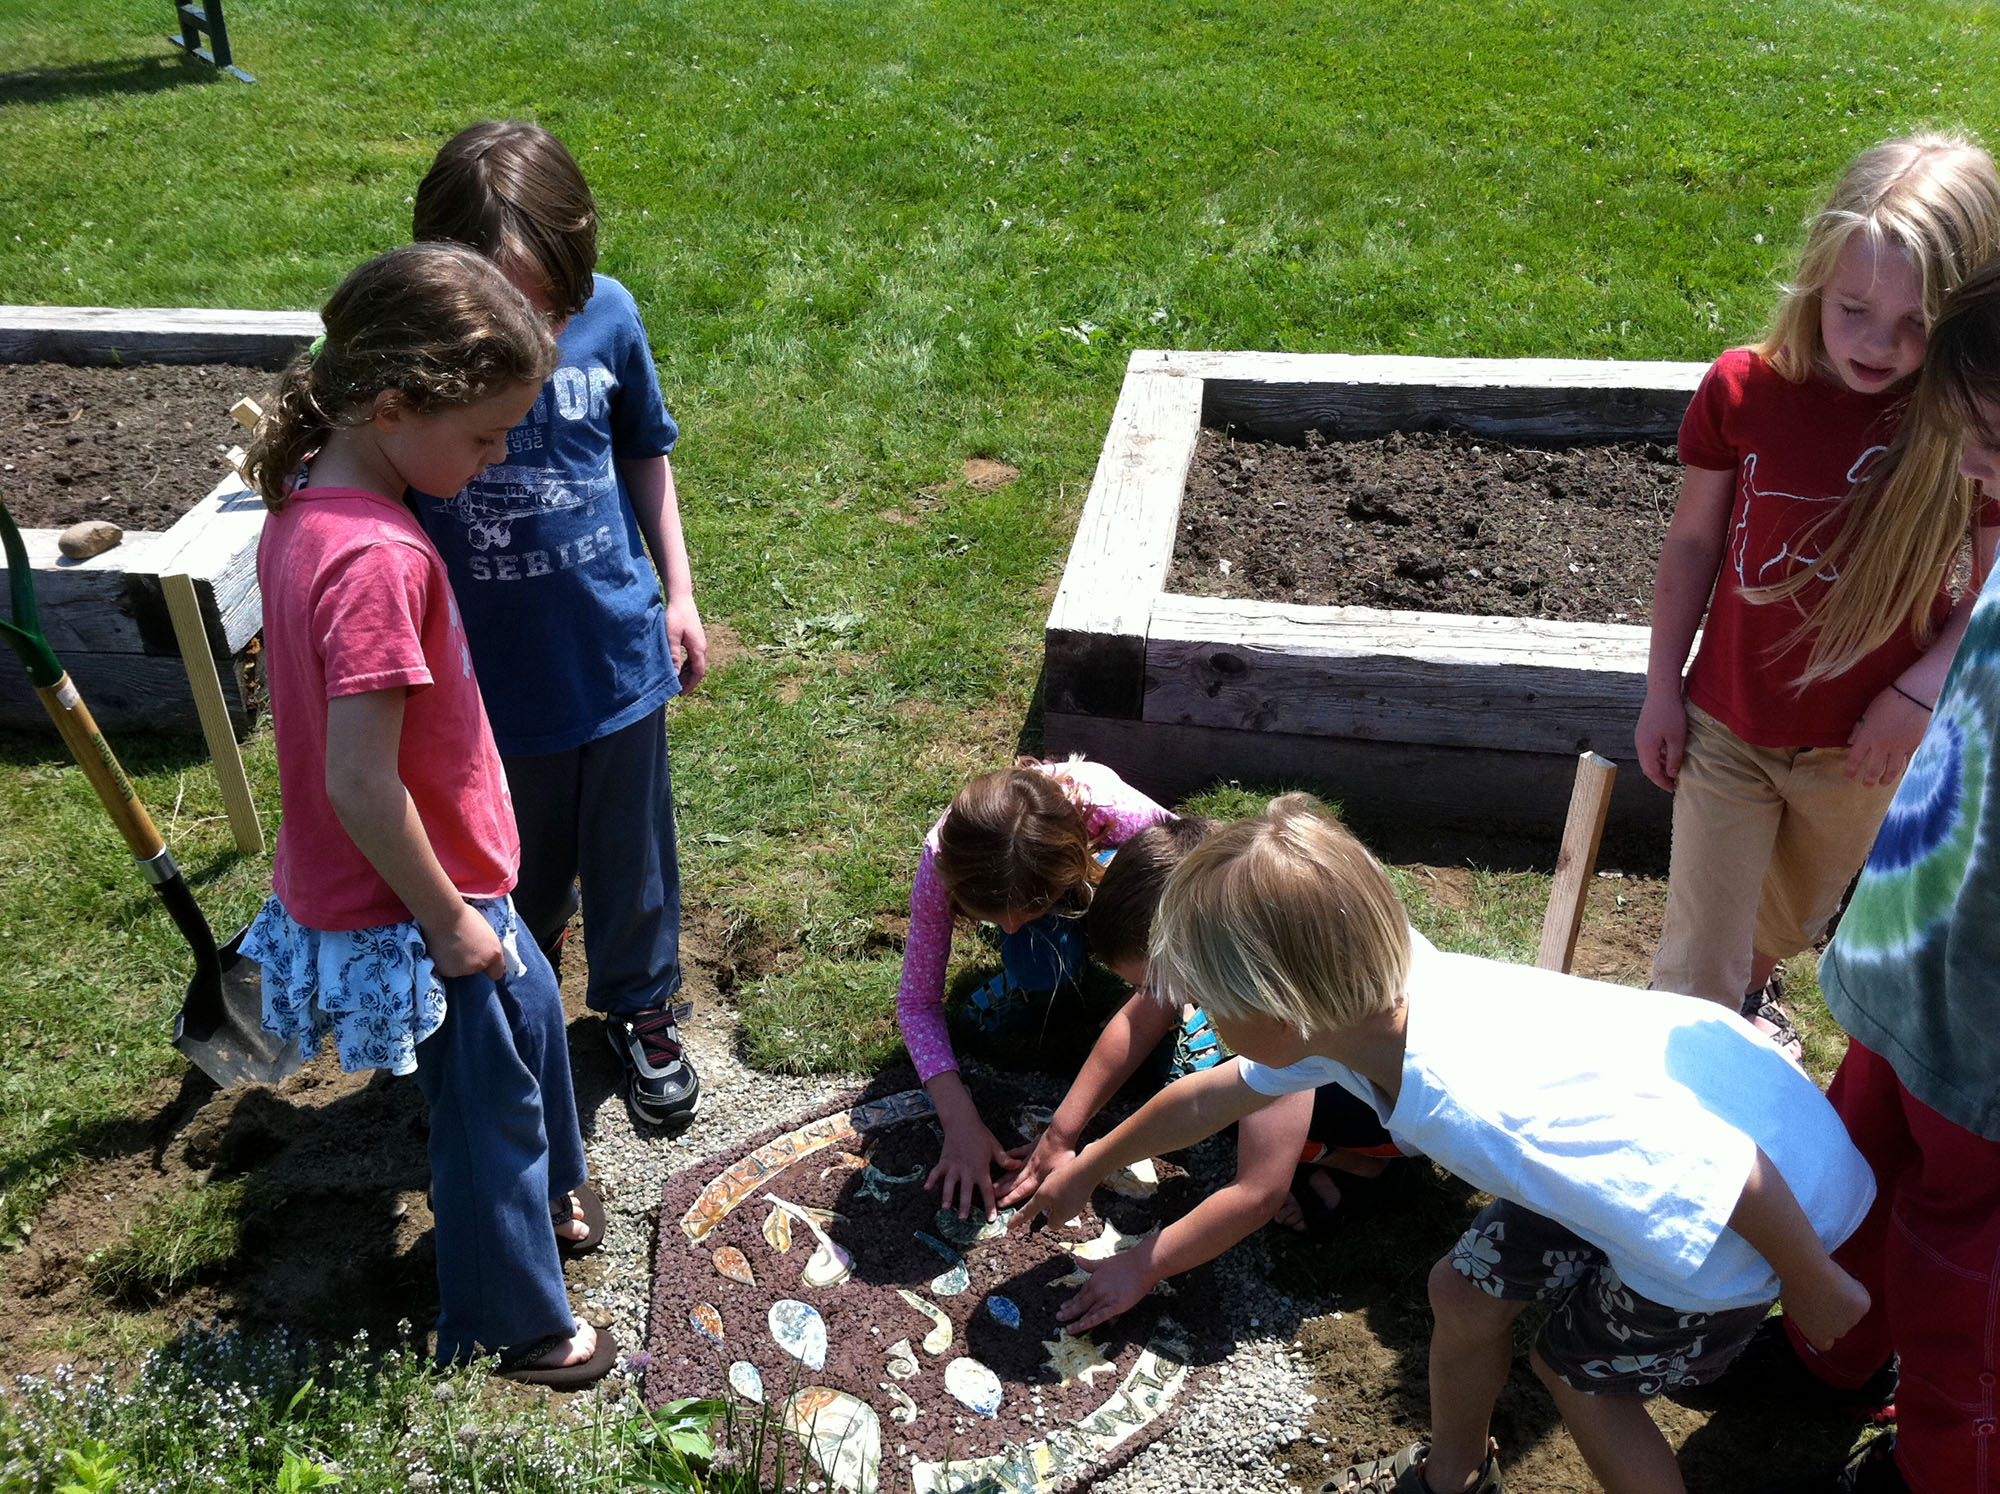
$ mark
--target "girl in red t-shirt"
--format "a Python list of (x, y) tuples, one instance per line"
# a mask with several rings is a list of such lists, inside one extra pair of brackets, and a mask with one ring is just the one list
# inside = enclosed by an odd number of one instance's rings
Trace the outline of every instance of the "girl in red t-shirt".
[[(2000, 534), (2000, 506), (1973, 507), (1972, 487), (1957, 476), (1955, 453), (1895, 430), (1942, 297), (2000, 248), (2000, 176), (1987, 152), (1957, 137), (1927, 134), (1884, 143), (1856, 158), (1809, 229), (1800, 267), (1762, 344), (1725, 353), (1704, 378), (1680, 429), (1683, 491), (1664, 542), (1654, 596), (1647, 693), (1635, 736), (1642, 771), (1676, 796), (1668, 904), (1652, 984), (1739, 1007), (1797, 1055), (1797, 1038), (1779, 1002), (1778, 962), (1814, 944), (1862, 862), (1919, 738)], [(1955, 606), (1948, 579), (1971, 529), (1973, 584)], [(1682, 680), (1698, 625), (1702, 643)]]
[(257, 559), (284, 816), (274, 863), (274, 888), (243, 949), (262, 964), (266, 1027), (312, 1052), (331, 1035), (344, 1068), (415, 1072), (427, 1101), (440, 1302), (436, 1357), (446, 1363), (493, 1351), (510, 1377), (561, 1386), (586, 1384), (611, 1368), (618, 1346), (572, 1315), (559, 1258), (601, 1236), (602, 1208), (587, 1186), (557, 984), (532, 938), (521, 938), (508, 896), (519, 860), (512, 815), (458, 615), (437, 553), (403, 500), (408, 488), (451, 493), (495, 460), (555, 363), (555, 340), (525, 300), (484, 258), (460, 248), (430, 244), (387, 253), (351, 273), (322, 311), (327, 335), (289, 368), (252, 445), (247, 470), (270, 511)]

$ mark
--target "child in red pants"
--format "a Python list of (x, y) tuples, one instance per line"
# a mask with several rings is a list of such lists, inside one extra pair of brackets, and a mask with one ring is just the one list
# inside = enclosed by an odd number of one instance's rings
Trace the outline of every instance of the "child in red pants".
[[(1877, 1200), (1863, 1225), (1834, 1256), (1869, 1289), (1875, 1305), (1859, 1325), (1823, 1352), (1792, 1339), (1806, 1364), (1833, 1387), (1858, 1387), (1894, 1352), (1901, 1356), (1897, 1437), (1879, 1442), (1840, 1474), (1797, 1489), (1972, 1494), (2000, 1492), (2000, 1033), (2000, 785), (1991, 784), (2000, 737), (2000, 582), (1985, 586), (1935, 706), (1931, 724), (1899, 788), (1820, 976), (1830, 1009), (1854, 1039), (1828, 1095), (1877, 1176)], [(1990, 493), (2000, 492), (2000, 261), (1965, 281), (1936, 325), (1904, 435), (1911, 442), (1963, 440), (1960, 472)]]

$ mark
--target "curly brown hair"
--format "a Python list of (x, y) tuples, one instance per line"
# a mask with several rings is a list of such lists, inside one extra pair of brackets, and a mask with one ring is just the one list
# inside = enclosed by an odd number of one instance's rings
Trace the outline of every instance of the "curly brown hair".
[(300, 465), (339, 427), (366, 422), (383, 391), (394, 391), (413, 412), (426, 413), (472, 404), (510, 387), (544, 382), (557, 364), (556, 343), (541, 319), (493, 264), (472, 250), (453, 245), (425, 244), (398, 249), (372, 259), (350, 273), (321, 310), (326, 335), (287, 367), (249, 445), (245, 471), (269, 510), (281, 508)]

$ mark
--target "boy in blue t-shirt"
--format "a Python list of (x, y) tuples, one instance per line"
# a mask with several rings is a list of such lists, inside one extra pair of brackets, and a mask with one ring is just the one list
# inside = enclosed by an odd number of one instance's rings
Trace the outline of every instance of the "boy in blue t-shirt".
[(509, 456), (452, 497), (422, 497), (418, 515), (446, 561), (514, 805), (523, 857), (514, 897), (519, 915), (555, 963), (571, 915), (582, 907), (589, 972), (587, 1005), (606, 1016), (608, 1035), (625, 1069), (624, 1096), (635, 1121), (676, 1128), (694, 1116), (701, 1085), (678, 1036), (680, 888), (665, 721), (665, 702), (705, 673), (706, 638), (696, 606), (668, 455), (679, 433), (662, 400), (647, 338), (632, 297), (618, 282), (596, 273), (596, 205), (576, 163), (557, 137), (532, 123), (488, 121), (464, 129), (441, 149), (415, 196), (414, 238), (463, 243), (492, 259), (557, 332), (562, 360), (524, 421), (508, 435)]

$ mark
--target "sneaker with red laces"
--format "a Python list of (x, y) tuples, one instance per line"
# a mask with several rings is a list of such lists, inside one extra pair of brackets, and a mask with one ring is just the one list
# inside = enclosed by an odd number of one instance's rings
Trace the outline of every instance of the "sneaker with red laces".
[(625, 1015), (612, 1014), (606, 1017), (607, 1036), (624, 1069), (624, 1095), (629, 1113), (637, 1125), (679, 1130), (692, 1120), (699, 1105), (700, 1080), (680, 1041), (676, 1024), (691, 1015), (691, 1004), (681, 1003)]

